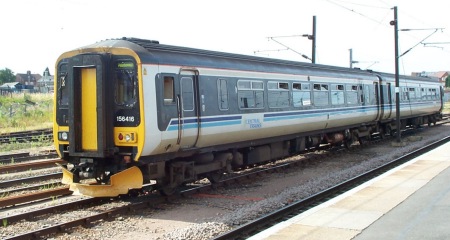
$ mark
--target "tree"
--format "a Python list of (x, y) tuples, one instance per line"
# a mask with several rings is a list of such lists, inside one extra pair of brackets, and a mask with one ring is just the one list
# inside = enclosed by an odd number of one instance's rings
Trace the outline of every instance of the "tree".
[(446, 79), (445, 83), (445, 87), (448, 88), (450, 88), (450, 77), (449, 75)]
[(14, 74), (10, 69), (6, 68), (2, 70), (0, 70), (0, 84), (11, 82), (14, 82), (16, 78)]

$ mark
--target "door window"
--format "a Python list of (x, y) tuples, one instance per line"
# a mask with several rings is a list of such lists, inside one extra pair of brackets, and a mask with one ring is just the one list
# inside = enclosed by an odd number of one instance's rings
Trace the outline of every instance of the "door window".
[(183, 111), (193, 111), (194, 109), (194, 98), (193, 83), (193, 79), (190, 77), (182, 77), (181, 79), (181, 83), (182, 99)]

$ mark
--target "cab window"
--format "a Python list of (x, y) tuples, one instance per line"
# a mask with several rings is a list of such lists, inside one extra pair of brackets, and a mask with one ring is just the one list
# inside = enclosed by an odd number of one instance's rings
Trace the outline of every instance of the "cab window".
[(68, 91), (67, 80), (68, 73), (67, 64), (62, 64), (59, 66), (58, 77), (58, 86), (58, 102), (60, 106), (68, 106)]
[(135, 67), (134, 63), (130, 61), (117, 61), (115, 67), (114, 78), (115, 88), (115, 100), (116, 104), (122, 106), (131, 108), (136, 104), (137, 98), (137, 79)]

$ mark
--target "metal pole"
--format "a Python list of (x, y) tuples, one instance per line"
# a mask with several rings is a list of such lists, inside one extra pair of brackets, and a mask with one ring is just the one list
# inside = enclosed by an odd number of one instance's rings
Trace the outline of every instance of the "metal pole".
[(353, 68), (353, 62), (352, 49), (349, 49), (350, 57), (350, 68)]
[(400, 95), (399, 76), (399, 58), (398, 37), (398, 21), (397, 10), (397, 6), (395, 6), (394, 9), (394, 19), (395, 39), (395, 83), (396, 103), (396, 126), (397, 130), (396, 133), (396, 138), (397, 142), (401, 142), (401, 131), (400, 110), (400, 98), (399, 93)]
[(312, 63), (315, 64), (316, 62), (316, 38), (317, 40), (316, 31), (316, 16), (313, 16), (313, 30), (312, 37), (313, 35), (312, 44)]

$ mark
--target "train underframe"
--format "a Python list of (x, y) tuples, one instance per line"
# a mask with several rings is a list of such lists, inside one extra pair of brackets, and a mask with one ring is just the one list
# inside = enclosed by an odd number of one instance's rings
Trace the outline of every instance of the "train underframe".
[[(325, 131), (319, 131), (296, 135), (286, 136), (248, 143), (238, 143), (233, 146), (225, 146), (221, 148), (205, 149), (201, 152), (186, 152), (184, 156), (176, 156), (172, 155), (156, 158), (142, 157), (139, 162), (130, 161), (129, 155), (119, 155), (113, 159), (79, 159), (71, 170), (64, 170), (64, 178), (68, 178), (67, 183), (71, 181), (77, 183), (86, 178), (96, 179), (96, 185), (90, 185), (85, 188), (80, 184), (72, 186), (72, 190), (84, 195), (97, 196), (115, 196), (127, 193), (129, 189), (139, 189), (143, 184), (156, 181), (155, 189), (167, 196), (177, 191), (180, 186), (201, 179), (206, 178), (213, 182), (218, 182), (227, 174), (236, 170), (280, 159), (312, 149), (318, 149), (320, 145), (344, 146), (349, 147), (355, 143), (363, 144), (367, 140), (376, 135), (382, 138), (386, 135), (394, 136), (397, 130), (396, 122), (391, 120), (384, 122), (375, 122), (362, 125)], [(427, 115), (401, 120), (401, 129), (419, 127), (426, 124), (435, 124), (440, 118), (440, 114)]]

